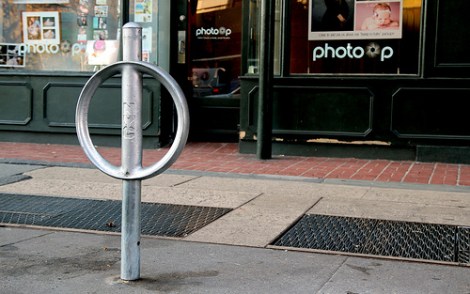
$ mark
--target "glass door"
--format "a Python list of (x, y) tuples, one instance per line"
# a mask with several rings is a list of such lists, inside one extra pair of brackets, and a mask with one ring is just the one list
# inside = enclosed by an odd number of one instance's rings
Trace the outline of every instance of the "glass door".
[(192, 96), (195, 98), (239, 98), (239, 92), (240, 84), (239, 79), (241, 62), (242, 0), (190, 0), (188, 16), (188, 36), (187, 51), (189, 64), (188, 67), (188, 80), (190, 80), (192, 85)]
[[(242, 0), (191, 0), (186, 3), (187, 10), (187, 32), (179, 31), (178, 38), (178, 62), (180, 66), (184, 65), (185, 81), (188, 88), (187, 95), (191, 118), (190, 140), (221, 141), (237, 141), (240, 117), (240, 85), (242, 38)], [(186, 39), (182, 38), (185, 32)]]

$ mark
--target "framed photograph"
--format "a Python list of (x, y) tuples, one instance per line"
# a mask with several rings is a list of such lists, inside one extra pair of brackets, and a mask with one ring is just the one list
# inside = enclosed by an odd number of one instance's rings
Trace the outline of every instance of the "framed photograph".
[(23, 42), (29, 44), (60, 44), (60, 35), (59, 12), (50, 11), (46, 12), (22, 12), (23, 30)]
[(386, 39), (398, 39), (402, 37), (402, 5), (401, 1), (389, 1), (385, 2), (381, 1), (360, 1), (356, 3), (355, 16), (355, 31), (361, 31), (361, 35), (365, 38)]
[(103, 17), (93, 17), (93, 29), (100, 29), (105, 30), (107, 27), (107, 18)]
[(108, 15), (108, 6), (95, 6), (94, 8), (94, 12), (96, 17), (107, 17)]
[(12, 67), (10, 68), (19, 67), (25, 67), (25, 50), (24, 45), (20, 44), (10, 43), (0, 43), (0, 67)]
[(119, 41), (115, 40), (98, 40), (91, 41), (87, 41), (86, 51), (87, 59), (89, 65), (108, 65), (117, 62), (118, 58), (119, 46)]
[(79, 27), (83, 27), (87, 26), (87, 15), (81, 14), (77, 16), (77, 23)]
[(388, 0), (386, 3), (381, 0), (309, 0), (309, 23), (308, 40), (350, 40), (373, 39), (400, 39), (402, 36), (402, 18), (403, 0)]
[(94, 30), (93, 33), (93, 40), (107, 40), (108, 38), (108, 31), (106, 30)]
[(152, 3), (151, 1), (141, 0), (136, 0), (135, 3), (134, 9), (135, 13), (135, 21), (138, 22), (152, 22)]

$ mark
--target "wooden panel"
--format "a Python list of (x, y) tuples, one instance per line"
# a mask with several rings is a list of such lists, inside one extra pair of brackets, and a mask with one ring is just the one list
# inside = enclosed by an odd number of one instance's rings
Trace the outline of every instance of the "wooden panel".
[(426, 55), (424, 73), (426, 76), (439, 77), (470, 77), (470, 56), (467, 51), (470, 45), (470, 31), (466, 25), (468, 18), (465, 12), (470, 11), (470, 1), (462, 0), (430, 0), (428, 4), (426, 23), (426, 38), (425, 47)]
[(392, 130), (399, 138), (422, 138), (445, 139), (470, 139), (470, 130), (468, 121), (468, 110), (470, 106), (470, 89), (466, 88), (459, 89), (429, 88), (401, 88), (393, 95), (392, 108)]
[[(372, 131), (373, 95), (367, 88), (345, 87), (298, 87), (278, 86), (274, 88), (273, 111), (273, 134), (282, 134), (328, 135), (341, 136), (355, 136), (364, 137)], [(252, 112), (257, 109), (257, 90), (250, 93), (250, 107), (252, 119), (250, 119), (254, 126), (257, 124), (256, 113)]]
[(470, 11), (470, 1), (448, 0), (443, 1), (439, 1), (437, 22), (436, 49), (436, 66), (448, 66), (452, 64), (458, 64), (470, 67), (470, 56), (468, 53), (470, 34), (467, 26), (464, 24), (468, 22), (468, 17), (465, 12)]
[(0, 82), (0, 124), (9, 125), (27, 125), (32, 119), (32, 91), (31, 87), (28, 83), (8, 82)]
[(215, 140), (236, 141), (238, 138), (238, 131), (240, 119), (240, 99), (237, 95), (237, 98), (195, 98), (191, 101), (190, 116), (190, 139), (198, 141), (203, 140)]
[[(75, 127), (75, 112), (77, 101), (83, 87), (83, 84), (59, 83), (49, 83), (44, 89), (44, 114), (49, 126), (54, 127)], [(89, 111), (89, 126), (94, 128), (117, 129), (121, 129), (121, 85), (116, 83), (103, 85), (97, 90), (90, 104)], [(148, 89), (144, 89), (143, 96), (142, 118), (144, 129), (152, 123), (152, 94)]]

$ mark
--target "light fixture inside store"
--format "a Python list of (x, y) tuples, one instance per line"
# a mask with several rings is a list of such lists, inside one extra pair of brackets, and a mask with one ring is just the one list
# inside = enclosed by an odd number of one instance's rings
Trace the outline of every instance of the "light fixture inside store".
[(303, 6), (304, 9), (307, 9), (308, 0), (297, 0), (297, 3)]
[(197, 3), (197, 12), (198, 14), (220, 10), (224, 10), (231, 6), (231, 2), (234, 0), (198, 0)]

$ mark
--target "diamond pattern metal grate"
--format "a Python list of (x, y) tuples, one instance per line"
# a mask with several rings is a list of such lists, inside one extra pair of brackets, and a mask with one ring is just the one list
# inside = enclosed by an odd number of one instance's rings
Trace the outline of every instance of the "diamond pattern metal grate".
[(323, 215), (305, 215), (271, 245), (277, 246), (316, 249), (330, 251), (376, 255), (460, 263), (470, 263), (470, 228), (457, 226), (381, 220)]
[[(0, 223), (79, 229), (115, 232), (120, 232), (121, 216), (121, 201), (105, 200), (97, 200), (66, 198), (42, 196), (6, 194), (0, 193)], [(152, 235), (176, 237), (182, 237), (190, 234), (210, 223), (230, 211), (232, 209), (151, 203), (142, 203), (141, 210), (141, 234), (146, 235)]]

